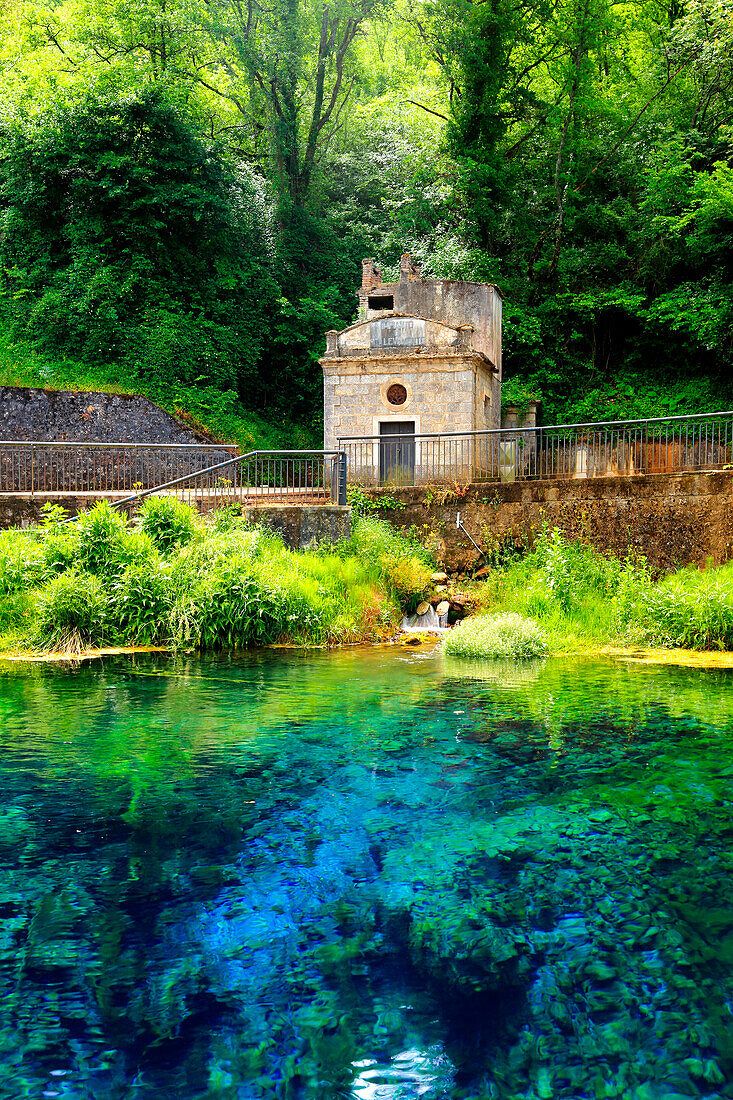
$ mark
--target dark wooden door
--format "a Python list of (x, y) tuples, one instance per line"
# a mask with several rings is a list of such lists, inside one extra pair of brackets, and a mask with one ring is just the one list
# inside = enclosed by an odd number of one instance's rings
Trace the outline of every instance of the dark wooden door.
[(415, 468), (415, 421), (394, 421), (380, 424), (380, 484), (413, 484)]

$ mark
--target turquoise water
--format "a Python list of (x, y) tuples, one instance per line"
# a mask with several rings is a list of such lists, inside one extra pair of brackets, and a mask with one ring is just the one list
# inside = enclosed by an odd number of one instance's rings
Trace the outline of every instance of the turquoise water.
[(351, 1098), (355, 1100), (624, 1097), (633, 1100), (733, 1097), (733, 674), (587, 661), (554, 660), (527, 667), (451, 662), (435, 653), (376, 650), (317, 654), (281, 651), (226, 658), (120, 658), (64, 671), (52, 666), (4, 666), (0, 672), (2, 803), (0, 818), (1, 1097), (88, 1098)]

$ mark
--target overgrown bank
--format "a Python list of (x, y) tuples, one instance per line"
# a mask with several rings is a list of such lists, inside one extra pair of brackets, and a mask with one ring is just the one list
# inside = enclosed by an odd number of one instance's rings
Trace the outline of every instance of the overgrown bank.
[(396, 632), (403, 608), (413, 608), (430, 582), (429, 554), (374, 517), (356, 520), (351, 539), (320, 551), (296, 553), (285, 548), (280, 538), (261, 528), (251, 528), (231, 510), (221, 510), (205, 520), (175, 498), (153, 498), (142, 504), (134, 525), (103, 501), (72, 524), (52, 508), (39, 528), (0, 533), (0, 651), (51, 650), (72, 655), (94, 647), (121, 645), (157, 645), (209, 649), (279, 643), (315, 645), (378, 641)]
[(26, 341), (16, 338), (0, 317), (0, 381), (2, 385), (67, 391), (85, 391), (141, 395), (148, 398), (195, 430), (206, 432), (216, 441), (237, 444), (243, 452), (255, 449), (297, 448), (320, 445), (320, 433), (291, 423), (285, 417), (269, 418), (246, 407), (233, 389), (220, 389), (215, 386), (161, 378), (155, 372), (139, 373), (108, 362), (87, 363), (64, 355), (39, 352)]
[(613, 644), (687, 648), (698, 650), (733, 649), (733, 563), (701, 570), (695, 567), (683, 568), (655, 581), (644, 557), (638, 554), (621, 559), (601, 554), (580, 542), (568, 541), (558, 529), (544, 531), (532, 551), (524, 556), (510, 555), (498, 561), (472, 593), (478, 615), (462, 624), (446, 641), (446, 651), (458, 656), (537, 655), (544, 650), (551, 653), (582, 652)]

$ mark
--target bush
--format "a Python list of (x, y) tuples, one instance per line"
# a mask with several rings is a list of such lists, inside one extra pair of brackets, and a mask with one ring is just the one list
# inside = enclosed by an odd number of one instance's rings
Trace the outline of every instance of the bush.
[(78, 653), (90, 646), (102, 644), (105, 639), (105, 630), (107, 622), (108, 596), (99, 578), (91, 574), (71, 570), (55, 578), (39, 593), (37, 615), (37, 628), (39, 640), (44, 646), (70, 653)]
[(120, 636), (126, 641), (139, 644), (162, 644), (169, 640), (171, 632), (170, 613), (173, 603), (174, 593), (170, 568), (157, 558), (130, 563), (112, 585), (110, 612)]
[(79, 560), (80, 551), (79, 542), (79, 528), (77, 523), (55, 523), (41, 528), (41, 543), (48, 572), (55, 574), (61, 573), (70, 568)]
[(286, 602), (280, 588), (262, 582), (259, 578), (248, 575), (233, 563), (233, 567), (223, 566), (211, 573), (192, 594), (195, 611), (196, 634), (198, 643), (203, 649), (238, 648), (248, 644), (269, 645), (283, 637), (287, 624)]
[(193, 508), (173, 496), (159, 496), (146, 499), (141, 505), (138, 512), (141, 528), (150, 538), (161, 553), (167, 555), (172, 551), (188, 544), (194, 539), (197, 533), (197, 514)]
[(0, 533), (0, 595), (5, 596), (11, 595), (32, 589), (43, 579), (47, 571), (46, 560), (43, 546), (28, 532), (16, 530), (9, 530)]
[(544, 656), (547, 652), (547, 644), (544, 633), (537, 623), (518, 614), (511, 612), (466, 619), (448, 634), (444, 642), (444, 653), (453, 656), (489, 658), (507, 658), (523, 659)]
[(694, 569), (685, 569), (648, 588), (643, 599), (636, 603), (636, 617), (629, 625), (635, 635), (651, 643), (667, 647), (682, 647), (704, 650), (733, 648), (733, 570), (730, 566), (704, 572)]
[(434, 565), (430, 554), (418, 543), (396, 532), (388, 523), (373, 516), (361, 516), (354, 521), (351, 539), (343, 547), (372, 567), (376, 576), (386, 582), (391, 592), (405, 607), (408, 612), (413, 610), (428, 589)]
[(617, 559), (605, 556), (579, 542), (568, 542), (560, 530), (543, 531), (529, 559), (539, 567), (552, 599), (564, 612), (570, 613), (579, 608), (589, 596), (599, 596), (610, 597), (616, 593), (623, 564)]
[(94, 573), (107, 572), (114, 563), (119, 562), (121, 549), (123, 544), (123, 536), (127, 529), (127, 519), (113, 508), (108, 501), (104, 500), (95, 505), (90, 511), (81, 515), (77, 520), (78, 536), (78, 560), (82, 568)]

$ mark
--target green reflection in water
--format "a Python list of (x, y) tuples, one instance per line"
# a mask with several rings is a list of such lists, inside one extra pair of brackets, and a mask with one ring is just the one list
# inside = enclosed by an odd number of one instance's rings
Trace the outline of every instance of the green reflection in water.
[(3, 1096), (239, 1098), (437, 1098), (733, 1097), (733, 802), (733, 695), (731, 673), (564, 660), (528, 666), (451, 662), (439, 656), (376, 650), (335, 653), (270, 652), (221, 659), (175, 658), (118, 659), (68, 672), (42, 665), (0, 671), (0, 758), (4, 795), (0, 816), (0, 975), (4, 1010), (0, 1047), (0, 1092)]

